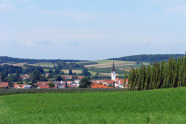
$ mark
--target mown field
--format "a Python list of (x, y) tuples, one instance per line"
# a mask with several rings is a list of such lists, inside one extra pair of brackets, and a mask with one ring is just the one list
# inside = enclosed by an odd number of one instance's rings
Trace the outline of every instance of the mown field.
[(158, 124), (186, 124), (186, 88), (176, 88), (174, 89), (166, 89), (147, 91), (136, 91), (132, 92), (128, 91), (124, 92), (101, 92), (79, 93), (55, 93), (21, 94), (4, 96), (0, 96), (0, 123), (3, 124), (78, 124), (122, 124), (126, 123), (127, 124), (132, 123), (137, 124), (141, 123)]

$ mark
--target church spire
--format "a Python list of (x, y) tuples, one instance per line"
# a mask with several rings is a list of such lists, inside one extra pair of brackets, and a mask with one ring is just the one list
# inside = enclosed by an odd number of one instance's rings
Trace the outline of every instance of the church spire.
[(113, 72), (115, 72), (115, 66), (113, 61), (112, 73)]

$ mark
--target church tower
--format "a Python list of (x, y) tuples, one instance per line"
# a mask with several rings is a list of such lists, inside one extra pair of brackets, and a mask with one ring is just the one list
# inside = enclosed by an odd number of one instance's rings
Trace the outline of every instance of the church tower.
[(111, 80), (115, 80), (114, 81), (116, 80), (116, 75), (114, 63), (113, 61), (113, 65), (111, 73)]

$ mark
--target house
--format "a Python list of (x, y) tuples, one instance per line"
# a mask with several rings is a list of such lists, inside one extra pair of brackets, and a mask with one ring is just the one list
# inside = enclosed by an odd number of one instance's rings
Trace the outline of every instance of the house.
[(9, 87), (9, 83), (7, 82), (0, 82), (0, 88), (8, 88)]
[(14, 83), (14, 88), (17, 89), (24, 89), (26, 85), (27, 86), (29, 84), (18, 84)]
[(68, 87), (71, 88), (77, 88), (79, 86), (75, 83), (71, 84), (69, 84)]
[(58, 88), (63, 89), (67, 87), (62, 86), (58, 86)]
[(45, 89), (49, 88), (49, 85), (38, 85), (38, 88), (41, 89)]
[(51, 73), (46, 73), (46, 77), (48, 77), (50, 74)]
[(86, 76), (79, 76), (76, 78), (81, 79), (85, 77)]
[(23, 76), (21, 76), (21, 78), (23, 81), (30, 78), (30, 76), (26, 74)]
[(23, 88), (26, 89), (30, 89), (35, 87), (31, 85), (27, 85)]
[(66, 76), (64, 75), (61, 77), (66, 80), (70, 79), (74, 79), (75, 77), (76, 76), (68, 75)]
[(37, 82), (38, 85), (46, 85), (50, 83), (54, 83), (51, 81), (40, 81), (42, 82)]
[(109, 88), (105, 85), (94, 85), (92, 86), (90, 87), (92, 88)]

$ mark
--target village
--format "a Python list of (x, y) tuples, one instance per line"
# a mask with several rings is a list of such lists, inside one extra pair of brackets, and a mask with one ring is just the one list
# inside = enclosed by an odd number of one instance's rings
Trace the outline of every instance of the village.
[[(15, 89), (31, 89), (33, 88), (40, 89), (53, 88), (51, 89), (60, 88), (60, 89), (67, 88), (79, 88), (79, 86), (81, 82), (82, 79), (86, 77), (85, 76), (81, 76), (65, 75), (61, 75), (63, 80), (59, 81), (39, 81), (36, 83), (35, 83), (32, 85), (24, 83), (25, 84), (17, 82), (16, 84), (15, 82), (12, 88), (9, 84), (9, 82), (0, 82), (0, 88)], [(111, 71), (111, 78), (110, 80), (106, 79), (100, 80), (90, 79), (89, 81), (91, 84), (89, 88), (128, 88), (128, 80), (127, 78), (124, 82), (124, 79), (119, 79), (116, 75), (115, 66), (113, 61), (113, 65)], [(30, 76), (26, 74), (23, 76), (21, 76), (22, 81), (23, 81), (30, 78)], [(46, 78), (49, 74), (50, 73), (46, 73)]]

